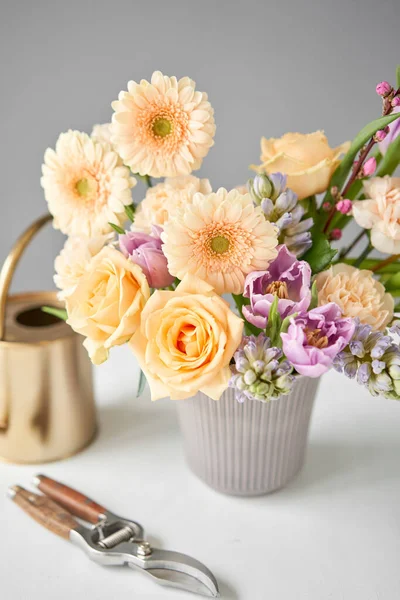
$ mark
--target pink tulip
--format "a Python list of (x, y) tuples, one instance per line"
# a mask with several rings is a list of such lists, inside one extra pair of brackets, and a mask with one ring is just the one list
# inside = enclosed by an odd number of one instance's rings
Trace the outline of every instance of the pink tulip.
[(149, 286), (153, 288), (163, 288), (171, 285), (175, 278), (168, 273), (167, 260), (162, 250), (162, 243), (160, 238), (161, 228), (153, 226), (152, 236), (141, 232), (135, 232), (129, 231), (119, 236), (119, 243), (120, 249), (125, 256), (141, 267), (148, 281)]
[(291, 319), (287, 333), (281, 333), (284, 354), (299, 374), (309, 377), (318, 377), (330, 369), (337, 354), (343, 350), (348, 344), (353, 335), (355, 328), (355, 320), (348, 318), (341, 318), (341, 311), (335, 303), (328, 303)]

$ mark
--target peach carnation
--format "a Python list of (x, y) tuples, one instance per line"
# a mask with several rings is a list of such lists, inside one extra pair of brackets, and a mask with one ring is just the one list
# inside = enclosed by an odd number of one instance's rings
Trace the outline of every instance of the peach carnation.
[(137, 182), (131, 175), (128, 168), (122, 165), (121, 159), (109, 144), (94, 141), (85, 133), (70, 130), (59, 136), (55, 150), (48, 148), (45, 153), (41, 181), (50, 212), (54, 216), (53, 225), (67, 235), (80, 235), (93, 237), (112, 231), (109, 222), (122, 226), (126, 219), (124, 207), (132, 202), (131, 189)]
[(170, 215), (174, 215), (178, 209), (191, 201), (195, 193), (199, 192), (206, 194), (211, 192), (211, 186), (208, 179), (200, 179), (192, 175), (189, 175), (172, 178), (168, 178), (162, 183), (148, 189), (144, 200), (140, 203), (136, 212), (134, 224), (132, 229), (139, 229), (150, 233), (152, 225), (157, 225), (163, 227)]
[(361, 322), (369, 325), (375, 330), (383, 330), (393, 317), (394, 305), (393, 297), (389, 293), (385, 293), (385, 287), (373, 277), (373, 272), (361, 269), (341, 263), (333, 266), (328, 270), (318, 274), (316, 279), (318, 291), (318, 302), (320, 306), (333, 302), (338, 305), (344, 317), (359, 318)]
[(394, 178), (386, 176), (382, 178), (376, 177), (364, 182), (365, 195), (367, 199), (359, 201), (353, 203), (353, 217), (362, 228), (371, 229), (371, 242), (374, 247), (381, 252), (389, 254), (400, 254), (400, 178)]
[(278, 231), (276, 227), (266, 220), (260, 207), (255, 207), (249, 194), (242, 194), (234, 189), (229, 192), (221, 187), (217, 192), (206, 195), (199, 193), (195, 194), (191, 203), (187, 204), (172, 218), (166, 223), (162, 237), (164, 243), (163, 250), (168, 260), (168, 268), (171, 274), (182, 279), (187, 272), (196, 276), (212, 285), (218, 294), (229, 293), (239, 294), (243, 292), (245, 276), (252, 271), (265, 270), (270, 262), (277, 256)]
[(156, 177), (173, 176), (188, 174), (193, 170), (198, 169), (213, 143), (215, 128), (213, 110), (207, 98), (207, 94), (195, 90), (195, 82), (187, 77), (178, 80), (174, 77), (164, 76), (161, 72), (157, 71), (152, 74), (151, 82), (142, 79), (139, 84), (131, 80), (128, 84), (128, 91), (120, 92), (118, 101), (113, 102), (112, 106), (115, 112), (112, 121), (112, 141), (125, 163), (135, 172)]

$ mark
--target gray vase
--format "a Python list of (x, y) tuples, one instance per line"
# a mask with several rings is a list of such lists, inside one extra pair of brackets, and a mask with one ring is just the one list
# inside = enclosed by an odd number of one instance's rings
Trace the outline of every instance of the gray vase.
[(267, 494), (285, 486), (300, 470), (304, 462), (309, 426), (314, 400), (320, 380), (303, 377), (298, 379), (290, 395), (281, 397), (277, 400), (266, 403), (248, 400), (241, 404), (235, 399), (235, 391), (229, 387), (218, 402), (201, 393), (189, 399), (177, 402), (178, 412), (187, 461), (192, 471), (207, 484), (219, 492), (235, 495), (248, 496)]

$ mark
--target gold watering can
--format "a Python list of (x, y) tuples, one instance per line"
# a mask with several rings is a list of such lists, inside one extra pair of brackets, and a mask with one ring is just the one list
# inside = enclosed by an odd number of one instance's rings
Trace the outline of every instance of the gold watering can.
[(32, 292), (8, 296), (8, 292), (15, 269), (24, 251), (35, 234), (53, 218), (47, 214), (34, 222), (19, 238), (6, 259), (0, 274), (0, 458), (17, 463), (33, 463), (53, 461), (72, 455), (85, 447), (94, 437), (96, 430), (96, 418), (93, 392), (91, 363), (82, 344), (82, 337), (77, 334), (63, 321), (42, 311), (41, 306), (63, 307), (55, 292)]

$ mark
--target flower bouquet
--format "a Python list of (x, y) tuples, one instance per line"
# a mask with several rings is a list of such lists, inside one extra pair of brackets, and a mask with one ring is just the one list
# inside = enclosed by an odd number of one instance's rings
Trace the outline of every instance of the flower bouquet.
[[(283, 486), (302, 466), (312, 405), (319, 377), (332, 367), (366, 387), (371, 394), (400, 399), (399, 323), (394, 320), (395, 300), (400, 294), (400, 179), (391, 178), (400, 160), (400, 68), (396, 89), (384, 81), (375, 88), (383, 103), (383, 115), (363, 128), (353, 141), (331, 150), (324, 133), (286, 134), (281, 138), (261, 140), (261, 164), (247, 186), (213, 191), (210, 182), (193, 175), (212, 146), (215, 132), (214, 113), (206, 93), (198, 91), (189, 77), (178, 80), (155, 71), (150, 81), (131, 82), (113, 104), (112, 124), (96, 125), (90, 136), (74, 130), (61, 134), (54, 149), (46, 150), (41, 181), (55, 227), (70, 237), (55, 262), (55, 280), (66, 308), (65, 317), (72, 328), (85, 337), (84, 344), (94, 364), (104, 362), (113, 346), (128, 343), (150, 387), (152, 400), (168, 397), (177, 401), (190, 465), (202, 478), (222, 491), (245, 494), (264, 493)], [(337, 249), (343, 230), (354, 221), (360, 229), (351, 245)], [(132, 190), (139, 178), (149, 186), (141, 203), (132, 202)], [(373, 248), (385, 254), (385, 259), (369, 257)]]

